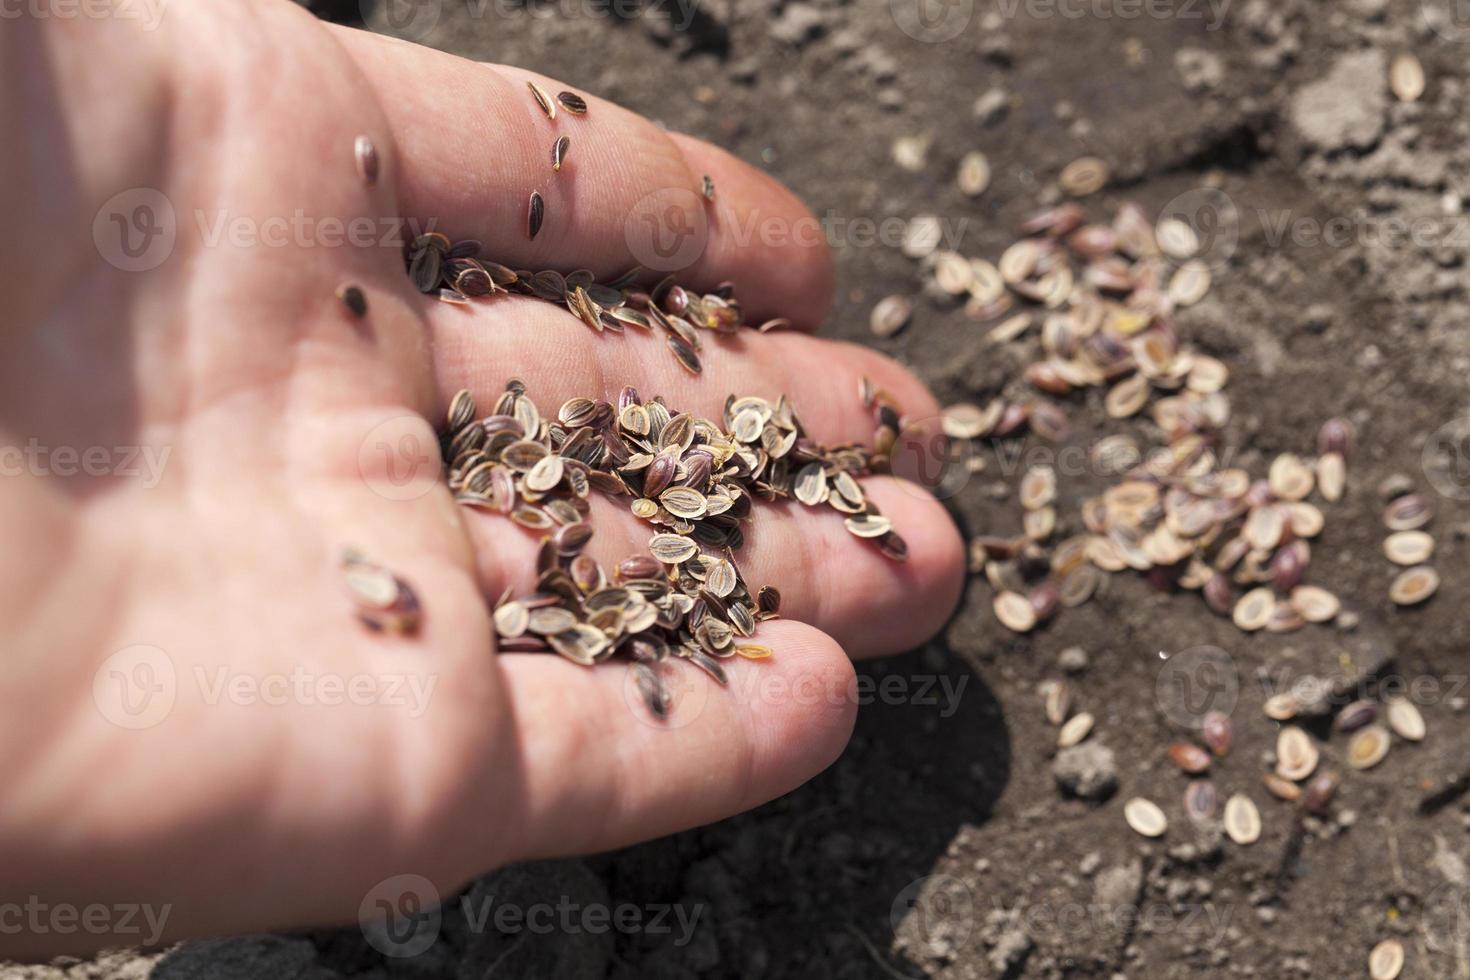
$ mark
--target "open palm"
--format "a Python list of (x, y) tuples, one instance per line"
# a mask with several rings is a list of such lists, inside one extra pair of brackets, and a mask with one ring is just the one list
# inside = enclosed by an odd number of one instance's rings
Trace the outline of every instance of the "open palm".
[[(643, 713), (621, 669), (583, 669), (553, 656), (495, 654), (488, 603), (531, 582), (536, 539), (503, 517), (458, 508), (439, 476), (434, 429), (460, 387), (488, 406), (514, 375), (547, 412), (574, 395), (610, 398), (626, 383), (681, 409), (717, 418), (727, 394), (793, 395), (810, 435), (823, 442), (866, 441), (874, 428), (856, 393), (868, 375), (918, 418), (937, 411), (929, 393), (898, 366), (872, 352), (790, 331), (711, 341), (702, 376), (685, 373), (656, 336), (595, 334), (563, 308), (506, 295), (460, 308), (418, 294), (405, 276), (398, 219), (480, 242), (507, 266), (618, 273), (642, 259), (640, 213), (672, 213), (699, 233), (682, 278), (697, 288), (735, 280), (751, 320), (780, 314), (809, 329), (827, 313), (831, 260), (808, 214), (784, 189), (725, 154), (589, 96), (587, 115), (548, 119), (526, 92), (527, 72), (471, 63), (403, 43), (325, 26), (283, 2), (172, 4), (155, 32), (123, 19), (13, 21), (0, 36), (0, 182), (13, 232), (0, 240), (7, 308), (0, 316), (0, 444), (27, 451), (5, 457), (0, 609), (7, 668), (0, 676), (0, 862), (7, 891), (57, 904), (138, 903), (169, 908), (168, 937), (350, 920), (378, 881), (401, 872), (422, 875), (443, 893), (506, 861), (608, 848), (722, 817), (794, 788), (837, 756), (854, 720), (849, 659), (911, 647), (934, 631), (955, 602), (963, 570), (958, 536), (938, 503), (889, 477), (866, 480), (868, 492), (908, 539), (912, 559), (896, 564), (844, 532), (838, 514), (775, 506), (751, 526), (739, 558), (748, 581), (781, 588), (784, 618), (760, 626), (774, 659), (732, 663), (729, 691), (686, 670), (667, 723)], [(343, 548), (356, 548), (412, 582), (426, 609), (417, 637), (371, 633), (354, 619), (337, 566)], [(594, 500), (592, 553), (612, 561), (644, 548), (649, 534), (617, 502)], [(30, 954), (136, 940), (135, 936), (0, 936), (0, 953)], [(377, 146), (382, 176), (370, 187), (353, 165), (359, 134)], [(348, 281), (364, 289), (368, 315), (350, 317), (333, 294)], [(531, 191), (544, 195), (547, 219), (534, 240), (525, 233)], [(573, 139), (565, 167), (553, 174), (549, 148), (560, 134)], [(719, 191), (709, 206), (697, 194), (706, 173)], [(757, 227), (807, 230), (807, 235), (749, 235)]]

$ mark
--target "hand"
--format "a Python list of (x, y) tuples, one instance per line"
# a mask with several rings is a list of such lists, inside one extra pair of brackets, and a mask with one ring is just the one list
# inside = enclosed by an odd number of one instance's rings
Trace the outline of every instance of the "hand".
[[(786, 190), (722, 152), (591, 97), (587, 115), (547, 120), (524, 85), (537, 76), (320, 24), (287, 2), (171, 4), (156, 32), (124, 20), (17, 20), (0, 33), (0, 120), (12, 138), (0, 149), (0, 179), (13, 232), (0, 241), (9, 312), (0, 325), (0, 444), (6, 444), (0, 606), (7, 669), (0, 678), (0, 861), (9, 894), (59, 904), (138, 903), (169, 910), (164, 938), (350, 921), (373, 884), (400, 871), (426, 875), (443, 894), (507, 861), (607, 849), (724, 817), (789, 791), (833, 761), (847, 740), (855, 713), (849, 658), (908, 649), (935, 632), (955, 604), (964, 567), (958, 534), (938, 502), (890, 477), (866, 480), (867, 491), (907, 538), (911, 560), (896, 564), (845, 532), (836, 513), (775, 506), (756, 516), (740, 559), (748, 581), (781, 589), (784, 618), (761, 626), (772, 660), (732, 663), (729, 690), (688, 669), (670, 723), (657, 724), (628, 699), (624, 669), (578, 667), (552, 655), (495, 655), (488, 603), (529, 583), (536, 540), (504, 518), (457, 508), (430, 461), (405, 484), (384, 449), (428, 447), (457, 388), (488, 405), (514, 375), (546, 412), (575, 394), (612, 398), (625, 382), (683, 409), (716, 418), (727, 394), (791, 395), (814, 439), (868, 442), (874, 427), (856, 392), (864, 374), (892, 393), (914, 419), (938, 412), (921, 383), (879, 354), (794, 331), (710, 341), (701, 377), (685, 374), (657, 336), (594, 334), (562, 308), (516, 295), (452, 307), (413, 291), (398, 247), (333, 247), (325, 219), (363, 219), (386, 234), (400, 216), (485, 245), (487, 254), (512, 267), (622, 273), (636, 258), (626, 219), (652, 194), (697, 191), (706, 173), (718, 188), (704, 249), (681, 278), (696, 288), (734, 279), (751, 321), (782, 315), (809, 329), (826, 315), (833, 278), (824, 241), (765, 242), (751, 227), (817, 228)], [(426, 608), (418, 637), (376, 635), (354, 620), (336, 562), (353, 546), (412, 583)], [(643, 550), (649, 534), (618, 502), (595, 501), (593, 553), (609, 562)], [(154, 937), (43, 933), (0, 938), (0, 954), (33, 955)], [(149, 272), (123, 268), (167, 238), (123, 190), (157, 191), (172, 206), (175, 234), (165, 259)], [(377, 145), (382, 177), (370, 188), (355, 172), (353, 143), (360, 133)], [(89, 475), (68, 476), (63, 447), (102, 447)], [(333, 296), (346, 281), (364, 289), (370, 312), (355, 321)], [(546, 196), (546, 224), (534, 241), (524, 231), (531, 190)], [(573, 137), (566, 168), (553, 175), (549, 148), (559, 134)]]

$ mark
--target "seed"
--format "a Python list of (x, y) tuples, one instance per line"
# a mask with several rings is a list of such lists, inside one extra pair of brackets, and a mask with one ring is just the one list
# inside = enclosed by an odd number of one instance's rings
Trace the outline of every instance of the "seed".
[(1218, 793), (1213, 783), (1206, 779), (1190, 781), (1184, 795), (1184, 808), (1187, 815), (1194, 821), (1205, 821), (1213, 818), (1218, 804)]
[(1299, 782), (1314, 772), (1319, 760), (1319, 751), (1305, 731), (1295, 726), (1285, 726), (1277, 736), (1275, 772), (1284, 778)]
[(539, 191), (533, 191), (530, 196), (528, 206), (527, 229), (528, 238), (534, 239), (541, 229), (544, 218), (544, 201)]
[(712, 178), (707, 174), (702, 176), (701, 183), (701, 193), (704, 198), (709, 201), (713, 201), (715, 196), (715, 185)]
[(686, 561), (698, 554), (698, 546), (689, 538), (678, 534), (661, 533), (653, 536), (649, 544), (649, 550), (653, 557), (666, 564), (672, 565)]
[(554, 172), (559, 172), (561, 169), (571, 142), (570, 137), (566, 135), (562, 135), (557, 139), (553, 145), (551, 156), (552, 168)]
[(766, 646), (754, 644), (738, 644), (733, 648), (736, 655), (749, 660), (769, 659), (773, 654), (772, 648)]
[(671, 334), (667, 339), (667, 344), (682, 367), (691, 373), (697, 375), (701, 373), (702, 367), (700, 360), (693, 347), (686, 342), (679, 336)]
[(359, 176), (368, 187), (376, 184), (380, 168), (379, 159), (375, 146), (369, 137), (365, 135), (358, 135), (354, 142), (354, 153), (356, 166)]
[(846, 518), (845, 525), (850, 533), (861, 538), (877, 538), (892, 532), (892, 523), (887, 517), (869, 513)]
[(1198, 259), (1185, 262), (1175, 273), (1170, 280), (1167, 291), (1170, 299), (1176, 306), (1181, 308), (1191, 306), (1203, 299), (1208, 292), (1211, 285), (1211, 274), (1209, 266)]
[(512, 639), (525, 634), (529, 626), (529, 611), (524, 603), (512, 600), (504, 603), (495, 610), (493, 618), (497, 634), (503, 638)]
[(1380, 942), (1370, 951), (1369, 962), (1370, 980), (1395, 980), (1400, 974), (1405, 962), (1405, 949), (1399, 940), (1390, 938)]
[(1211, 757), (1207, 752), (1195, 745), (1184, 742), (1176, 742), (1169, 746), (1167, 754), (1170, 761), (1182, 771), (1186, 773), (1197, 774), (1207, 771), (1211, 763)]
[(1055, 726), (1061, 725), (1066, 721), (1070, 714), (1072, 703), (1072, 687), (1064, 681), (1054, 681), (1046, 683), (1044, 705), (1045, 715), (1049, 723)]
[(957, 184), (963, 194), (972, 197), (982, 194), (990, 184), (992, 171), (988, 158), (983, 152), (973, 151), (962, 157), (958, 170)]
[(1251, 547), (1268, 552), (1274, 549), (1280, 544), (1286, 529), (1285, 513), (1280, 509), (1270, 505), (1263, 505), (1252, 509), (1240, 534)]
[(1325, 772), (1318, 775), (1311, 780), (1301, 795), (1303, 807), (1309, 812), (1321, 814), (1326, 812), (1337, 789), (1338, 779), (1335, 773)]
[(1109, 166), (1103, 160), (1093, 157), (1082, 157), (1071, 162), (1061, 170), (1058, 182), (1064, 192), (1075, 197), (1083, 197), (1093, 194), (1105, 186), (1110, 176)]
[(998, 401), (994, 401), (984, 409), (970, 403), (962, 403), (949, 406), (943, 410), (941, 418), (941, 428), (946, 436), (956, 439), (974, 439), (981, 438), (993, 430), (1001, 414), (1004, 410), (1004, 405)]
[(907, 325), (912, 314), (912, 304), (907, 298), (899, 295), (890, 295), (879, 301), (873, 308), (870, 314), (870, 330), (876, 337), (885, 338), (895, 335)]
[(365, 560), (353, 551), (343, 555), (341, 569), (344, 582), (356, 605), (358, 619), (371, 629), (399, 634), (410, 634), (416, 632), (420, 624), (422, 615), (421, 605), (412, 587), (388, 570)]
[(1389, 702), (1387, 712), (1387, 722), (1393, 732), (1406, 740), (1417, 742), (1422, 741), (1426, 734), (1426, 725), (1421, 713), (1413, 703), (1403, 698), (1397, 698)]
[(1285, 453), (1277, 456), (1270, 467), (1268, 481), (1272, 493), (1278, 498), (1288, 501), (1299, 501), (1309, 495), (1314, 485), (1314, 475), (1312, 469), (1307, 466), (1295, 454)]
[(1347, 760), (1351, 767), (1358, 770), (1366, 770), (1378, 764), (1388, 753), (1390, 746), (1390, 738), (1388, 730), (1380, 725), (1372, 724), (1355, 733), (1348, 745)]
[(704, 494), (692, 487), (680, 486), (667, 489), (659, 497), (659, 501), (670, 514), (688, 520), (695, 520), (705, 516), (708, 510), (708, 501)]
[(1106, 395), (1104, 401), (1105, 410), (1109, 417), (1116, 419), (1129, 418), (1141, 410), (1147, 402), (1150, 395), (1150, 389), (1147, 378), (1141, 375), (1135, 375), (1113, 386)]
[(574, 114), (581, 115), (587, 112), (588, 107), (584, 98), (570, 91), (563, 91), (557, 94), (557, 100), (563, 108)]
[(1378, 706), (1372, 702), (1360, 700), (1349, 704), (1340, 711), (1334, 721), (1334, 728), (1341, 733), (1350, 733), (1358, 730), (1373, 722), (1377, 718)]
[(1074, 716), (1063, 724), (1058, 735), (1058, 748), (1067, 748), (1080, 744), (1091, 733), (1095, 722), (1094, 717), (1089, 713), (1083, 712)]
[(953, 251), (941, 251), (934, 256), (934, 275), (935, 283), (941, 291), (953, 296), (958, 296), (967, 293), (973, 280), (973, 270), (969, 260)]
[(1211, 710), (1204, 716), (1201, 726), (1201, 738), (1217, 757), (1223, 757), (1228, 753), (1233, 741), (1233, 723), (1228, 715), (1217, 710)]
[(1125, 820), (1131, 829), (1143, 836), (1153, 838), (1163, 835), (1167, 829), (1167, 819), (1161, 809), (1155, 804), (1147, 799), (1136, 797), (1127, 801), (1124, 807)]
[(1224, 810), (1224, 828), (1227, 835), (1237, 844), (1247, 846), (1259, 840), (1263, 828), (1259, 812), (1253, 801), (1247, 795), (1236, 793), (1227, 800)]
[(1410, 566), (1421, 564), (1432, 556), (1435, 546), (1435, 541), (1427, 532), (1411, 530), (1392, 533), (1386, 538), (1383, 545), (1384, 554), (1392, 562), (1399, 565)]
[(1320, 509), (1311, 504), (1303, 502), (1297, 502), (1287, 505), (1287, 523), (1293, 535), (1298, 538), (1314, 538), (1321, 532), (1325, 524), (1325, 519)]
[(1020, 486), (1020, 502), (1025, 510), (1035, 510), (1054, 502), (1056, 495), (1057, 477), (1054, 469), (1047, 465), (1038, 465), (1029, 469), (1023, 477)]
[(1408, 494), (1397, 498), (1388, 505), (1384, 513), (1384, 525), (1391, 531), (1417, 530), (1428, 524), (1433, 515), (1433, 509), (1428, 499), (1419, 494)]
[(577, 625), (576, 615), (572, 611), (561, 606), (542, 606), (530, 611), (528, 618), (528, 631), (541, 635), (562, 633), (572, 629)]
[(1417, 101), (1424, 93), (1426, 86), (1426, 77), (1422, 64), (1413, 54), (1405, 52), (1397, 55), (1390, 66), (1389, 81), (1391, 90), (1399, 101), (1408, 103)]
[(1290, 591), (1290, 606), (1308, 622), (1321, 623), (1329, 621), (1336, 617), (1341, 609), (1340, 600), (1332, 593), (1319, 587), (1308, 585), (1301, 585)]
[(1285, 721), (1294, 718), (1300, 710), (1300, 705), (1295, 695), (1289, 691), (1273, 695), (1267, 699), (1263, 706), (1263, 710), (1268, 718), (1278, 721)]
[(1298, 785), (1273, 773), (1267, 773), (1263, 775), (1263, 782), (1272, 795), (1287, 802), (1295, 802), (1301, 797), (1301, 790)]
[(366, 315), (368, 308), (366, 297), (360, 288), (354, 285), (344, 285), (339, 287), (336, 293), (337, 298), (348, 311), (357, 318), (361, 318)]
[(994, 597), (993, 608), (998, 620), (1007, 628), (1018, 633), (1028, 632), (1036, 625), (1037, 619), (1036, 611), (1026, 597), (1012, 591), (1001, 591)]
[(534, 82), (528, 80), (527, 85), (537, 104), (549, 119), (555, 119), (556, 113), (556, 106), (542, 88)]
[(1336, 502), (1341, 499), (1345, 488), (1345, 460), (1342, 454), (1334, 451), (1326, 453), (1319, 458), (1316, 465), (1316, 479), (1318, 488), (1324, 499), (1330, 502)]
[(1167, 218), (1160, 221), (1156, 227), (1155, 233), (1159, 248), (1166, 254), (1173, 258), (1183, 260), (1191, 258), (1198, 252), (1200, 245), (1196, 232), (1189, 224), (1177, 218)]
[(526, 489), (538, 493), (547, 493), (561, 482), (564, 472), (564, 461), (562, 457), (554, 455), (545, 455), (527, 473), (524, 480)]
[(1389, 594), (1391, 601), (1400, 606), (1414, 605), (1426, 601), (1436, 592), (1440, 581), (1437, 572), (1429, 566), (1418, 566), (1404, 571), (1394, 579), (1390, 587)]
[(1272, 591), (1268, 588), (1258, 588), (1246, 593), (1236, 604), (1232, 616), (1233, 621), (1238, 628), (1244, 631), (1251, 632), (1262, 629), (1269, 621), (1276, 605), (1276, 600)]

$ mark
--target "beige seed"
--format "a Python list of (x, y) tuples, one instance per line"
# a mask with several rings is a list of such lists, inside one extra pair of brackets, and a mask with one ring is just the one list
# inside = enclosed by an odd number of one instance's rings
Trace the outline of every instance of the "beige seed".
[(526, 489), (538, 493), (545, 493), (556, 487), (561, 481), (565, 471), (564, 459), (557, 455), (547, 455), (539, 460), (526, 475), (524, 481)]
[(557, 139), (553, 145), (551, 156), (552, 168), (554, 172), (558, 172), (562, 169), (571, 141), (569, 136), (563, 135)]
[(894, 336), (907, 325), (912, 315), (912, 305), (909, 299), (900, 295), (890, 295), (879, 301), (873, 308), (870, 314), (870, 330), (876, 337), (885, 338)]
[(1426, 77), (1421, 61), (1411, 53), (1404, 52), (1396, 56), (1390, 67), (1389, 76), (1390, 89), (1398, 100), (1405, 103), (1416, 102), (1423, 94), (1426, 87)]
[(1037, 510), (1050, 504), (1056, 499), (1057, 477), (1054, 468), (1048, 465), (1038, 465), (1028, 469), (1021, 482), (1019, 495), (1022, 507), (1027, 510)]
[(361, 607), (381, 610), (390, 608), (399, 599), (399, 584), (394, 575), (386, 569), (364, 561), (349, 559), (343, 565), (343, 580), (354, 599)]
[(1283, 778), (1298, 782), (1308, 777), (1316, 769), (1320, 756), (1319, 751), (1308, 734), (1297, 726), (1287, 726), (1282, 728), (1277, 737), (1275, 772)]
[(1058, 182), (1064, 192), (1075, 197), (1083, 197), (1093, 194), (1105, 186), (1110, 177), (1110, 170), (1106, 162), (1096, 157), (1081, 157), (1063, 167)]
[(529, 611), (523, 603), (518, 601), (508, 601), (500, 606), (495, 610), (493, 618), (497, 633), (501, 638), (511, 639), (523, 635), (529, 627)]
[(1308, 585), (1301, 585), (1293, 589), (1290, 596), (1290, 604), (1307, 622), (1318, 623), (1328, 622), (1337, 616), (1341, 609), (1341, 601), (1332, 593), (1319, 587)]
[(1187, 223), (1177, 218), (1167, 218), (1159, 221), (1155, 231), (1158, 245), (1163, 252), (1171, 257), (1181, 260), (1192, 258), (1199, 250), (1200, 242), (1194, 229)]
[(1317, 486), (1324, 499), (1331, 503), (1341, 500), (1345, 487), (1346, 473), (1344, 456), (1338, 452), (1327, 452), (1319, 458), (1316, 465), (1317, 474)]
[(1390, 748), (1390, 738), (1388, 730), (1380, 725), (1374, 724), (1366, 727), (1355, 733), (1349, 743), (1347, 753), (1348, 764), (1354, 769), (1365, 770), (1374, 767), (1385, 758)]
[(670, 514), (688, 520), (695, 520), (705, 516), (708, 508), (708, 501), (704, 494), (692, 487), (680, 486), (667, 489), (659, 496), (659, 501)]
[(677, 564), (693, 558), (698, 552), (698, 547), (692, 539), (681, 535), (666, 533), (661, 533), (653, 536), (649, 544), (650, 554), (664, 564)]
[(1018, 338), (1028, 330), (1034, 320), (1029, 313), (1020, 313), (1006, 319), (989, 331), (985, 338), (987, 342), (997, 344), (1007, 343)]
[(946, 436), (956, 439), (977, 439), (988, 435), (998, 421), (1004, 409), (1004, 405), (997, 401), (984, 409), (969, 403), (961, 403), (948, 406), (943, 411), (941, 417), (941, 428)]
[(1285, 721), (1294, 718), (1300, 710), (1300, 705), (1294, 695), (1289, 692), (1284, 692), (1273, 695), (1267, 699), (1263, 706), (1263, 711), (1269, 719), (1279, 721)]
[(913, 173), (921, 172), (926, 166), (927, 156), (932, 140), (928, 135), (908, 135), (897, 138), (892, 145), (891, 152), (893, 160), (900, 168)]
[(734, 646), (734, 651), (737, 656), (750, 660), (759, 660), (771, 658), (773, 651), (770, 647), (756, 644), (738, 644)]
[(1131, 829), (1143, 836), (1153, 838), (1161, 837), (1166, 831), (1168, 824), (1166, 816), (1156, 804), (1138, 796), (1127, 801), (1124, 807), (1125, 820)]
[(549, 119), (555, 119), (556, 113), (556, 105), (542, 88), (532, 81), (528, 81), (527, 85), (536, 102)]
[(1405, 963), (1405, 949), (1399, 940), (1390, 938), (1382, 941), (1373, 947), (1369, 956), (1370, 980), (1397, 980)]
[(1292, 533), (1298, 538), (1310, 539), (1319, 535), (1325, 524), (1325, 518), (1320, 509), (1310, 503), (1296, 502), (1287, 506), (1287, 521)]
[(1210, 289), (1212, 278), (1209, 266), (1198, 259), (1185, 262), (1171, 277), (1168, 288), (1168, 296), (1175, 305), (1180, 308), (1191, 306), (1203, 299)]
[(1437, 572), (1429, 566), (1418, 566), (1407, 570), (1396, 577), (1390, 587), (1389, 594), (1391, 601), (1400, 606), (1414, 605), (1426, 601), (1437, 591), (1440, 580)]
[(801, 503), (808, 506), (817, 506), (827, 499), (829, 491), (825, 474), (821, 462), (812, 462), (807, 464), (798, 472), (793, 485), (794, 494)]
[(933, 253), (938, 246), (943, 236), (943, 229), (939, 217), (932, 215), (923, 215), (911, 219), (906, 229), (901, 246), (902, 252), (908, 257), (917, 259), (924, 258)]
[(1265, 627), (1270, 620), (1276, 605), (1274, 593), (1269, 588), (1261, 587), (1248, 592), (1236, 603), (1232, 615), (1232, 619), (1237, 628), (1247, 632), (1257, 631)]
[(722, 598), (728, 597), (735, 589), (738, 583), (738, 577), (735, 567), (730, 561), (723, 559), (716, 559), (707, 567), (705, 582), (705, 588), (710, 592)]
[(973, 269), (968, 259), (954, 251), (939, 251), (934, 258), (934, 280), (940, 290), (954, 297), (967, 293), (973, 280)]
[(996, 616), (1002, 625), (1014, 632), (1021, 633), (1029, 632), (1036, 625), (1037, 619), (1035, 608), (1025, 596), (1013, 591), (1001, 591), (994, 597), (993, 608)]
[[(999, 270), (993, 263), (979, 258), (970, 259), (972, 276), (970, 294), (974, 302), (986, 306), (1000, 302), (1006, 295), (1006, 282)], [(1005, 310), (997, 310), (997, 315)]]
[(845, 525), (849, 532), (859, 538), (877, 538), (890, 533), (893, 529), (892, 523), (890, 519), (881, 515), (873, 514), (863, 514), (845, 518)]
[(990, 162), (983, 152), (973, 151), (963, 157), (958, 168), (957, 184), (963, 194), (972, 197), (982, 194), (989, 186), (992, 174)]
[(1247, 846), (1259, 840), (1262, 830), (1262, 823), (1258, 809), (1251, 799), (1243, 794), (1234, 794), (1227, 800), (1224, 810), (1224, 829), (1231, 840), (1240, 845)]
[(1428, 533), (1417, 530), (1394, 532), (1386, 538), (1383, 545), (1384, 555), (1393, 563), (1405, 566), (1412, 566), (1422, 564), (1432, 556), (1435, 548), (1435, 541)]
[(1424, 740), (1427, 730), (1423, 716), (1413, 703), (1403, 698), (1396, 698), (1388, 703), (1387, 722), (1393, 732), (1406, 740), (1417, 742)]
[(1147, 402), (1150, 395), (1150, 387), (1147, 379), (1140, 373), (1117, 383), (1107, 393), (1104, 400), (1105, 411), (1111, 418), (1122, 419), (1131, 417), (1139, 412)]
[(1094, 728), (1095, 721), (1094, 716), (1086, 712), (1082, 712), (1069, 719), (1060, 729), (1057, 743), (1059, 748), (1068, 748), (1079, 744), (1084, 741)]
[(1272, 493), (1278, 498), (1288, 501), (1300, 501), (1310, 494), (1315, 482), (1313, 471), (1294, 454), (1285, 453), (1276, 457), (1269, 470), (1268, 481)]

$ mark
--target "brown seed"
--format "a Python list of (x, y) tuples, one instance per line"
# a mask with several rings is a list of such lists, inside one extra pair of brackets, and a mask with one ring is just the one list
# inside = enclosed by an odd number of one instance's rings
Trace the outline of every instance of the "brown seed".
[(700, 360), (693, 347), (678, 336), (672, 334), (667, 337), (667, 344), (682, 367), (691, 373), (697, 375), (701, 373), (702, 367)]
[(354, 317), (361, 318), (366, 315), (368, 308), (366, 297), (359, 287), (350, 284), (339, 287), (336, 293), (337, 298), (342, 304)]
[(1293, 726), (1284, 726), (1278, 735), (1276, 749), (1276, 773), (1284, 778), (1298, 782), (1310, 775), (1315, 769), (1320, 757), (1319, 752), (1309, 735), (1300, 728)]
[(1360, 700), (1346, 705), (1338, 714), (1334, 720), (1334, 729), (1341, 733), (1349, 733), (1354, 732), (1373, 722), (1377, 718), (1378, 706), (1372, 702)]
[(1314, 777), (1300, 796), (1303, 806), (1307, 811), (1318, 814), (1325, 813), (1329, 806), (1338, 786), (1338, 778), (1334, 772), (1323, 772)]
[(1201, 738), (1217, 757), (1224, 757), (1229, 751), (1233, 742), (1233, 723), (1230, 716), (1213, 709), (1204, 716), (1201, 726)]
[(376, 184), (379, 174), (380, 166), (379, 159), (375, 146), (369, 137), (365, 135), (358, 135), (354, 142), (354, 153), (356, 166), (359, 176), (368, 187)]
[(1124, 807), (1125, 820), (1133, 830), (1143, 836), (1153, 838), (1161, 836), (1166, 832), (1168, 824), (1163, 811), (1155, 804), (1147, 799), (1135, 797), (1127, 801)]
[(1203, 773), (1209, 769), (1211, 762), (1211, 757), (1207, 752), (1195, 745), (1184, 742), (1175, 742), (1169, 746), (1167, 754), (1170, 761), (1183, 772), (1193, 774)]
[(1274, 773), (1265, 773), (1263, 777), (1263, 782), (1272, 795), (1287, 802), (1295, 802), (1301, 797), (1301, 789), (1297, 784), (1281, 777)]
[(1391, 531), (1417, 530), (1428, 524), (1433, 515), (1432, 505), (1426, 497), (1416, 494), (1407, 494), (1392, 501), (1384, 511), (1384, 525)]
[(1399, 940), (1391, 938), (1382, 941), (1373, 947), (1369, 956), (1370, 980), (1396, 980), (1403, 968), (1405, 961), (1405, 949)]
[(1384, 555), (1392, 562), (1399, 565), (1410, 566), (1422, 564), (1432, 556), (1435, 548), (1435, 541), (1428, 533), (1416, 530), (1394, 532), (1386, 538), (1383, 545)]
[(1391, 601), (1398, 605), (1405, 606), (1418, 604), (1427, 600), (1437, 591), (1440, 581), (1437, 572), (1429, 566), (1418, 566), (1404, 571), (1394, 579), (1390, 587), (1389, 594)]
[(554, 172), (559, 172), (562, 168), (564, 162), (571, 142), (570, 137), (566, 135), (562, 135), (553, 144), (551, 155), (552, 168)]
[(557, 100), (567, 111), (578, 115), (585, 114), (588, 109), (585, 99), (575, 93), (568, 91), (563, 91), (557, 94)]
[(1388, 753), (1391, 741), (1388, 730), (1380, 725), (1374, 724), (1366, 727), (1355, 733), (1348, 745), (1347, 760), (1351, 767), (1358, 770), (1368, 769), (1378, 764)]
[(713, 179), (707, 174), (702, 176), (701, 183), (701, 195), (708, 201), (713, 201), (715, 197), (715, 185)]
[(1206, 821), (1212, 819), (1218, 805), (1218, 793), (1213, 783), (1206, 779), (1190, 781), (1184, 795), (1184, 808), (1187, 815), (1194, 821)]
[(1247, 795), (1236, 793), (1226, 801), (1224, 812), (1224, 828), (1227, 835), (1237, 844), (1247, 846), (1259, 840), (1263, 828), (1259, 812), (1252, 800)]
[(1427, 731), (1425, 722), (1421, 713), (1413, 703), (1403, 698), (1397, 698), (1389, 702), (1386, 715), (1388, 724), (1394, 733), (1407, 740), (1417, 742), (1423, 740)]
[(527, 85), (537, 104), (549, 119), (555, 119), (556, 113), (556, 105), (541, 87), (534, 82), (528, 80)]
[(873, 308), (870, 315), (870, 330), (876, 337), (885, 338), (893, 336), (906, 326), (912, 314), (912, 303), (905, 297), (898, 295), (890, 295), (879, 301)]
[(527, 230), (528, 238), (534, 239), (541, 229), (544, 218), (544, 201), (539, 191), (533, 191), (529, 198), (527, 222)]

